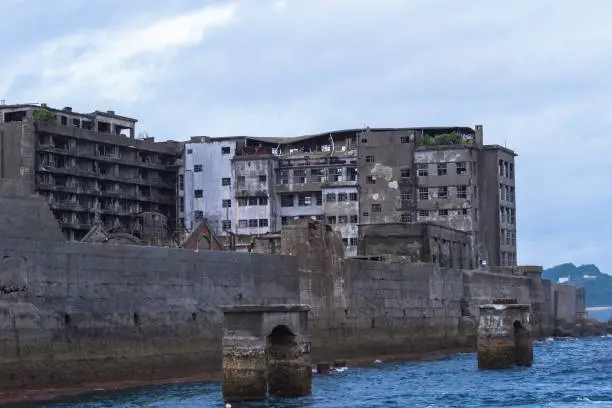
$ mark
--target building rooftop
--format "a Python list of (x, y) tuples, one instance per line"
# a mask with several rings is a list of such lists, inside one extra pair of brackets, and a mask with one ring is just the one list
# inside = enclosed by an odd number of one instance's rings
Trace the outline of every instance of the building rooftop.
[(138, 122), (138, 120), (130, 117), (115, 114), (115, 112), (111, 110), (105, 111), (95, 111), (90, 113), (74, 112), (71, 107), (65, 107), (61, 109), (54, 108), (47, 105), (43, 103), (38, 104), (34, 103), (29, 103), (27, 104), (4, 104), (0, 105), (0, 112), (5, 110), (26, 109), (37, 109), (43, 107), (52, 112), (59, 113), (69, 113), (74, 115), (85, 116), (90, 117), (101, 116), (118, 119), (134, 123)]

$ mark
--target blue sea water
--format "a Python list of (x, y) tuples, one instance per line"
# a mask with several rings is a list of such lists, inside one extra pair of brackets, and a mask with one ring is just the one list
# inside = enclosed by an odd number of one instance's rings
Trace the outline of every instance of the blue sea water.
[[(612, 407), (612, 337), (589, 339), (575, 339), (564, 341), (545, 341), (536, 343), (534, 365), (530, 368), (514, 368), (496, 371), (477, 371), (476, 354), (465, 354), (439, 361), (425, 362), (377, 364), (361, 368), (349, 368), (345, 371), (326, 375), (315, 375), (313, 379), (313, 396), (296, 399), (273, 400), (263, 403), (233, 404), (233, 408), (251, 407), (274, 408), (309, 408), (444, 407)], [(39, 405), (29, 405), (29, 407), (70, 408), (128, 408), (145, 407), (156, 408), (225, 407), (221, 397), (221, 384), (216, 382), (194, 384), (159, 386), (118, 393), (101, 393), (83, 398)]]

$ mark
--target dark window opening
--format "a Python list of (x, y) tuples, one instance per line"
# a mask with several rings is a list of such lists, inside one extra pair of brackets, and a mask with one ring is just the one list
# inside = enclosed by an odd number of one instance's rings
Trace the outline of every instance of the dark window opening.
[(222, 147), (221, 149), (221, 153), (224, 154), (230, 154), (231, 150), (230, 151), (230, 147), (229, 147), (225, 146), (227, 147)]

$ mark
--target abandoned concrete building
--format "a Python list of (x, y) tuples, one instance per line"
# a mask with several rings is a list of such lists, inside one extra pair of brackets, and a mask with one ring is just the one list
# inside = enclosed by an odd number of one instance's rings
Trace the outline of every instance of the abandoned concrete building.
[[(253, 237), (276, 232), (295, 219), (314, 219), (327, 222), (341, 235), (347, 256), (367, 255), (359, 252), (360, 228), (373, 224), (431, 222), (468, 235), (469, 246), (462, 237), (452, 244), (462, 246), (460, 260), (475, 265), (516, 266), (516, 217), (514, 171), (514, 152), (504, 147), (484, 144), (482, 125), (474, 128), (454, 127), (380, 129), (352, 129), (291, 138), (231, 137), (217, 138), (195, 137), (185, 144), (184, 163), (179, 176), (179, 223), (189, 229), (198, 218), (206, 218), (220, 235), (238, 237), (237, 250), (249, 248)], [(448, 244), (442, 237), (441, 248)]]
[(21, 104), (17, 105), (0, 105), (0, 178), (22, 178), (45, 198), (59, 221), (66, 240), (82, 240), (94, 225), (100, 225), (108, 232), (132, 234), (150, 244), (161, 244), (173, 233), (176, 216), (176, 185), (180, 144), (176, 142), (154, 142), (153, 138), (135, 137), (135, 119), (117, 115), (113, 111), (86, 113), (73, 112), (71, 108), (54, 109), (42, 104)]

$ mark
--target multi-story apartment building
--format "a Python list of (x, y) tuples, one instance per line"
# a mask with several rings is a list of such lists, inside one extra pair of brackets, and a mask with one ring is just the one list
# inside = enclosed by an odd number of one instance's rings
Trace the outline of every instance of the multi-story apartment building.
[(176, 201), (175, 191), (177, 172), (175, 164), (180, 147), (177, 142), (167, 142), (155, 143), (153, 138), (135, 138), (135, 119), (117, 115), (113, 111), (86, 113), (73, 112), (71, 108), (55, 109), (43, 105), (21, 104), (17, 105), (0, 105), (0, 177), (22, 179), (31, 185), (32, 189), (46, 197), (68, 240), (80, 240), (97, 221), (109, 230), (143, 236), (143, 222), (150, 227), (152, 219), (160, 228), (159, 234), (168, 235), (174, 228)]
[(194, 138), (186, 145), (184, 176), (184, 218), (188, 226), (197, 216), (212, 220), (219, 233), (246, 237), (277, 231), (294, 218), (311, 218), (325, 221), (341, 234), (348, 255), (357, 255), (358, 226), (367, 224), (428, 221), (469, 233), (472, 240), (472, 264), (516, 265), (516, 241), (514, 187), (514, 151), (495, 145), (483, 145), (482, 126), (456, 127), (383, 129), (354, 129), (294, 138)]

